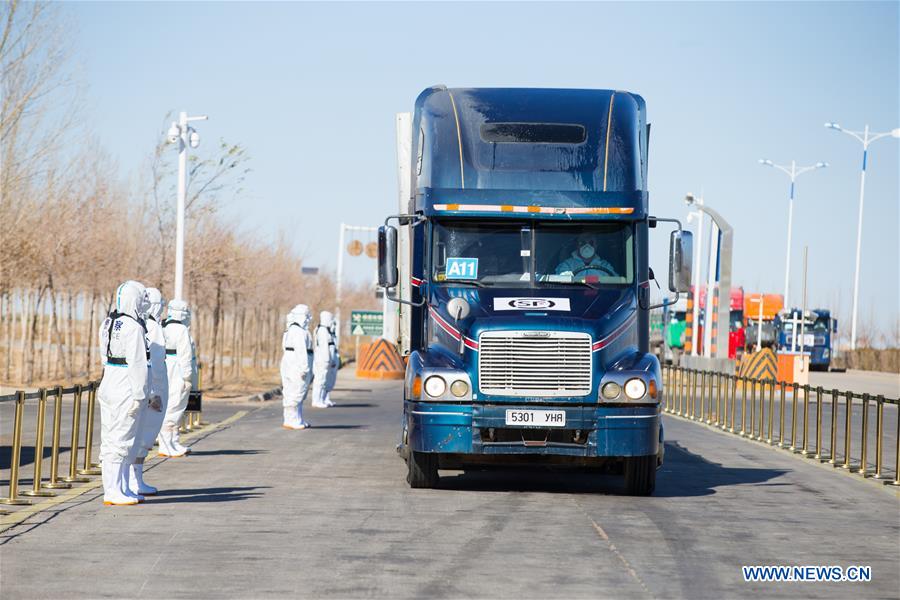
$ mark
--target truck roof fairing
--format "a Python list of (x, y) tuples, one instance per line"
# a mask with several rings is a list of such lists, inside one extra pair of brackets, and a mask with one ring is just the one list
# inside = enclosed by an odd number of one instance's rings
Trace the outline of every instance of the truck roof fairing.
[(448, 88), (440, 86), (427, 89), (417, 98), (413, 126), (413, 174), (417, 196), (415, 209), (428, 214), (473, 214), (573, 218), (611, 218), (640, 219), (646, 215), (647, 197), (646, 184), (648, 136), (645, 103), (640, 96), (627, 92), (608, 90), (499, 88)]

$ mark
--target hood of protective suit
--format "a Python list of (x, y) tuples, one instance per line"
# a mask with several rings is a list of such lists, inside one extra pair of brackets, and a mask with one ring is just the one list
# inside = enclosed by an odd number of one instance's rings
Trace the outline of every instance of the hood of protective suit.
[(136, 281), (130, 280), (123, 283), (117, 288), (115, 300), (115, 308), (117, 312), (128, 315), (136, 319), (142, 318), (146, 308), (146, 289), (142, 284)]
[(310, 319), (310, 310), (308, 306), (304, 304), (298, 304), (288, 313), (286, 325), (289, 326), (293, 323), (296, 323), (305, 328), (307, 326)]
[(151, 287), (146, 289), (148, 305), (147, 310), (147, 315), (157, 321), (158, 321), (162, 318), (165, 301), (160, 291), (156, 288)]
[(186, 302), (182, 300), (172, 300), (168, 305), (167, 317), (172, 320), (179, 321), (187, 327), (190, 323), (191, 312)]
[(328, 311), (321, 311), (319, 321), (320, 326), (327, 328), (330, 328), (334, 321), (334, 318), (332, 313)]

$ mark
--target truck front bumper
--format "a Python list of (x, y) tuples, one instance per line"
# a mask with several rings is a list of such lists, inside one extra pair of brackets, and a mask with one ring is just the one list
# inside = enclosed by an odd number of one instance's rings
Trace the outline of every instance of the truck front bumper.
[[(654, 455), (658, 453), (660, 438), (660, 419), (657, 405), (622, 406), (578, 405), (448, 404), (425, 402), (406, 402), (407, 442), (411, 450), (422, 452), (485, 455), (548, 455), (582, 457), (618, 457)], [(505, 424), (507, 409), (550, 410), (564, 410), (566, 414), (565, 426), (560, 428), (532, 427), (513, 427)]]

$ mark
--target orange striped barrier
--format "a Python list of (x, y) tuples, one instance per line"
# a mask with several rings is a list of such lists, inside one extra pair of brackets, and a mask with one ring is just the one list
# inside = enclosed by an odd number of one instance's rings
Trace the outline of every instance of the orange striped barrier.
[(383, 339), (378, 339), (374, 343), (360, 347), (360, 358), (357, 364), (356, 376), (361, 378), (374, 379), (403, 379), (405, 374), (405, 366), (396, 346)]

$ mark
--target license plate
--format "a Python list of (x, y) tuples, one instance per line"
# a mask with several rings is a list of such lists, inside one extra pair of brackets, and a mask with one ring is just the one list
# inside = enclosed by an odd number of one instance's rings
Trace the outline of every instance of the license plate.
[(566, 412), (562, 410), (533, 410), (507, 409), (505, 421), (506, 425), (519, 426), (542, 427), (564, 427), (566, 424)]

